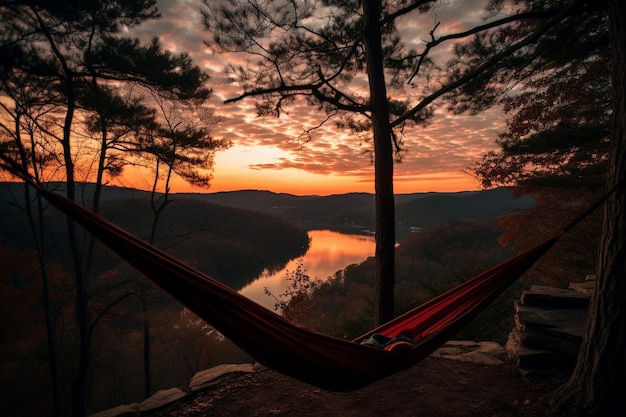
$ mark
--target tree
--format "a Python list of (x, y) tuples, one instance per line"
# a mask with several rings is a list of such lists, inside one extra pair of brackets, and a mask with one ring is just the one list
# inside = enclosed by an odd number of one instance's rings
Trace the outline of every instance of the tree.
[(619, 387), (626, 383), (626, 338), (623, 324), (626, 317), (626, 232), (626, 156), (626, 4), (617, 0), (610, 0), (609, 5), (612, 88), (612, 105), (613, 111), (610, 154), (607, 181), (607, 190), (619, 187), (609, 198), (604, 207), (604, 219), (596, 284), (590, 307), (587, 329), (575, 369), (569, 380), (556, 395), (556, 409), (564, 415), (573, 416), (602, 416), (623, 414), (626, 408), (622, 399), (622, 392)]
[(79, 102), (80, 107), (86, 114), (85, 126), (87, 133), (94, 143), (93, 150), (90, 154), (96, 158), (95, 167), (95, 188), (91, 206), (92, 211), (99, 213), (102, 189), (106, 182), (105, 177), (113, 179), (123, 174), (124, 168), (133, 162), (129, 156), (133, 153), (137, 152), (139, 139), (154, 125), (155, 111), (143, 97), (135, 92), (138, 88), (131, 88), (127, 91), (105, 85), (97, 77), (93, 77), (90, 83), (82, 83), (83, 90), (80, 95)]
[[(481, 164), (487, 180), (506, 181), (527, 188), (547, 184), (580, 187), (598, 187), (612, 192), (605, 204), (596, 272), (596, 283), (589, 310), (587, 330), (575, 368), (568, 382), (555, 395), (553, 412), (565, 416), (592, 416), (621, 415), (624, 409), (619, 388), (626, 380), (626, 346), (624, 334), (625, 268), (625, 190), (625, 115), (626, 33), (624, 29), (626, 10), (622, 2), (609, 1), (608, 13), (604, 3), (571, 2), (579, 12), (571, 19), (546, 43), (536, 45), (521, 57), (522, 68), (545, 69), (534, 77), (544, 84), (530, 83), (527, 91), (522, 88), (528, 79), (514, 66), (493, 84), (506, 86), (509, 92), (517, 92), (512, 98), (523, 104), (512, 118), (513, 122), (533, 123), (528, 130), (521, 129), (522, 135), (506, 137), (501, 152), (488, 155)], [(558, 152), (542, 159), (536, 155), (548, 154), (552, 148)], [(559, 98), (545, 107), (545, 97)], [(526, 2), (526, 7), (532, 8), (544, 3)], [(542, 110), (541, 115), (529, 116), (539, 106)], [(518, 82), (516, 90), (510, 89), (512, 79)], [(578, 94), (567, 97), (574, 85)], [(565, 88), (567, 79), (576, 82)], [(535, 161), (535, 171), (527, 161)], [(607, 71), (611, 69), (610, 85)]]
[[(40, 272), (39, 255), (31, 250), (15, 254), (8, 245), (0, 241), (1, 252), (0, 263), (3, 267), (0, 273), (0, 331), (1, 336), (0, 349), (3, 365), (3, 372), (0, 380), (7, 391), (2, 397), (2, 409), (9, 415), (34, 415), (60, 411), (60, 401), (61, 391), (55, 378), (58, 371), (56, 356), (50, 357), (47, 370), (44, 361), (40, 361), (41, 347), (46, 341), (50, 342), (53, 331), (47, 328), (51, 322), (38, 320), (43, 311), (37, 308), (42, 295), (42, 289), (36, 281), (30, 278)], [(60, 271), (52, 265), (47, 277), (52, 288), (62, 280)], [(14, 378), (17, 372), (29, 374), (29, 379)], [(48, 354), (56, 353), (53, 342)], [(35, 402), (29, 400), (34, 395), (41, 399)]]
[[(109, 3), (108, 8), (91, 8), (86, 2), (82, 8), (60, 2), (54, 2), (44, 5), (15, 3), (3, 7), (3, 15), (10, 15), (11, 30), (8, 37), (15, 41), (14, 53), (28, 54), (29, 66), (36, 68), (43, 66), (39, 63), (47, 63), (49, 68), (46, 78), (61, 92), (56, 98), (62, 107), (60, 128), (61, 134), (57, 136), (66, 182), (66, 190), (68, 198), (75, 200), (75, 172), (73, 124), (77, 105), (77, 84), (81, 78), (91, 72), (91, 64), (90, 55), (93, 47), (104, 34), (119, 31), (119, 25), (156, 16), (156, 10), (152, 8), (147, 9), (145, 15), (143, 9), (133, 10), (116, 3)], [(68, 219), (67, 224), (70, 250), (72, 255), (74, 270), (76, 317), (79, 338), (78, 345), (78, 363), (76, 375), (72, 382), (72, 413), (77, 416), (83, 415), (86, 411), (90, 374), (90, 332), (87, 281), (77, 231), (72, 221)], [(8, 62), (7, 67), (19, 69), (23, 63), (15, 59)]]
[[(146, 106), (137, 96), (121, 101), (119, 90), (137, 87), (171, 100), (194, 100), (199, 104), (212, 92), (205, 86), (208, 76), (197, 67), (186, 54), (175, 55), (163, 50), (157, 38), (146, 44), (122, 35), (122, 29), (159, 16), (154, 0), (137, 0), (130, 2), (99, 2), (86, 0), (68, 3), (64, 1), (2, 3), (0, 10), (4, 29), (0, 41), (2, 79), (14, 84), (22, 79), (28, 89), (45, 85), (40, 98), (49, 110), (38, 118), (30, 117), (39, 139), (28, 151), (15, 154), (15, 160), (34, 172), (41, 160), (58, 162), (54, 169), (62, 173), (68, 198), (76, 200), (76, 182), (90, 178), (80, 176), (85, 160), (93, 159), (95, 154), (85, 155), (82, 136), (87, 131), (100, 130), (102, 143), (98, 148), (97, 186), (101, 186), (104, 172), (119, 174), (121, 166), (112, 154), (113, 146), (110, 135), (118, 145), (121, 132), (114, 133), (123, 122), (115, 111), (121, 106), (134, 113), (136, 126), (146, 115)], [(85, 256), (83, 244), (92, 245), (82, 239), (73, 222), (68, 219), (67, 227), (74, 272), (76, 327), (79, 336), (76, 373), (72, 380), (72, 415), (81, 416), (86, 412), (90, 382), (90, 346), (93, 329), (90, 314), (90, 286), (89, 269), (91, 255)], [(76, 123), (78, 114), (92, 123), (85, 126)], [(7, 88), (10, 83), (3, 83), (2, 96), (12, 97)], [(40, 152), (45, 141), (45, 150), (53, 159), (42, 158)], [(98, 195), (96, 194), (93, 209), (97, 211)], [(17, 150), (27, 148), (13, 142)], [(16, 141), (22, 140), (19, 134), (12, 137)]]
[[(513, 5), (503, 17), (493, 14), (488, 22), (462, 32), (436, 36), (438, 21), (428, 33), (428, 39), (420, 52), (404, 46), (400, 32), (401, 18), (436, 10), (437, 2), (428, 0), (370, 1), (308, 1), (286, 0), (229, 1), (219, 5), (205, 0), (205, 25), (213, 38), (208, 42), (223, 51), (248, 53), (256, 60), (247, 66), (232, 66), (231, 71), (243, 87), (243, 92), (226, 102), (234, 102), (250, 97), (256, 97), (259, 115), (280, 115), (299, 95), (325, 112), (326, 116), (321, 125), (338, 115), (342, 116), (340, 124), (372, 137), (375, 174), (376, 212), (376, 322), (383, 323), (394, 316), (394, 259), (395, 231), (393, 189), (393, 163), (403, 150), (403, 133), (413, 127), (426, 124), (433, 114), (435, 100), (447, 94), (455, 94), (459, 88), (485, 73), (493, 73), (501, 61), (539, 40), (575, 10), (557, 5), (550, 9), (539, 8), (522, 13)], [(501, 49), (487, 59), (473, 61), (471, 66), (453, 72), (433, 58), (433, 51), (452, 42), (466, 38), (478, 39), (487, 38), (493, 29), (501, 26), (510, 27), (517, 22), (530, 22), (532, 30), (517, 38), (509, 36)], [(365, 90), (358, 85), (359, 74), (368, 80)], [(318, 127), (303, 132), (308, 139)]]
[(274, 299), (274, 307), (275, 311), (288, 320), (294, 323), (302, 325), (306, 324), (305, 320), (310, 317), (311, 310), (314, 303), (313, 294), (319, 286), (320, 282), (314, 280), (307, 274), (303, 263), (303, 259), (299, 259), (293, 271), (286, 271), (285, 276), (285, 280), (287, 283), (287, 289), (282, 293), (275, 295), (265, 286), (264, 293)]
[[(610, 131), (610, 106), (606, 99), (610, 89), (606, 13), (599, 7), (580, 3), (578, 12), (551, 34), (514, 57), (494, 74), (485, 74), (484, 78), (464, 87), (451, 104), (456, 111), (475, 111), (494, 101), (500, 104), (508, 115), (507, 130), (497, 139), (500, 150), (488, 152), (471, 169), (484, 187), (513, 186), (516, 194), (533, 194), (536, 198), (535, 208), (508, 216), (501, 225), (506, 231), (501, 242), (521, 250), (560, 231), (582, 208), (589, 205), (600, 195), (605, 179)], [(593, 215), (562, 239), (533, 272), (534, 276), (551, 285), (565, 285), (568, 278), (594, 273), (601, 217)], [(500, 41), (508, 34), (504, 33), (459, 49), (457, 64), (467, 62), (488, 51), (498, 50)], [(508, 35), (520, 37), (533, 28), (520, 26)], [(527, 2), (527, 10), (539, 6), (534, 2)], [(486, 97), (477, 91), (491, 91)]]
[(209, 127), (221, 120), (212, 110), (201, 107), (202, 102), (196, 102), (185, 100), (173, 101), (154, 95), (154, 99), (158, 111), (154, 126), (142, 138), (138, 149), (149, 159), (153, 159), (147, 165), (153, 167), (154, 173), (151, 192), (151, 207), (154, 215), (154, 219), (149, 238), (149, 243), (154, 243), (158, 221), (161, 213), (170, 201), (170, 185), (173, 175), (177, 175), (193, 186), (208, 187), (210, 183), (213, 164), (213, 156), (215, 151), (229, 147), (229, 142), (222, 140), (214, 139), (209, 132)]
[[(265, 98), (257, 106), (259, 113), (279, 115), (283, 108), (299, 94), (304, 94), (312, 102), (318, 103), (330, 115), (340, 111), (354, 111), (364, 119), (349, 121), (366, 129), (372, 128), (374, 136), (376, 183), (376, 223), (377, 237), (376, 256), (379, 261), (376, 279), (379, 304), (377, 321), (384, 322), (393, 317), (393, 299), (394, 275), (393, 250), (395, 243), (395, 229), (393, 195), (393, 162), (392, 133), (389, 116), (389, 106), (383, 70), (383, 41), (380, 22), (382, 9), (379, 2), (365, 2), (361, 17), (358, 2), (347, 2), (342, 4), (271, 1), (250, 3), (233, 1), (220, 8), (206, 1), (206, 26), (212, 32), (216, 44), (224, 50), (243, 51), (259, 56), (265, 60), (256, 72), (239, 68), (238, 71), (244, 80), (252, 78), (252, 85), (246, 85), (244, 93), (235, 100), (251, 95)], [(369, 80), (369, 99), (345, 90), (358, 72), (364, 69)], [(330, 15), (327, 25), (315, 30), (304, 21), (313, 17), (318, 25), (322, 19), (315, 11), (316, 6), (327, 10), (336, 9), (337, 16)], [(387, 46), (394, 49), (393, 36)], [(275, 33), (280, 33), (279, 38), (273, 39)]]
[[(21, 74), (16, 76), (3, 78), (1, 89), (10, 101), (0, 103), (1, 114), (0, 121), (0, 144), (6, 152), (15, 154), (25, 171), (32, 166), (32, 175), (38, 181), (43, 181), (46, 177), (46, 170), (53, 158), (46, 145), (39, 140), (40, 133), (38, 127), (41, 118), (54, 109), (54, 105), (42, 99), (48, 92), (45, 84), (36, 81), (28, 84), (25, 75)], [(39, 195), (33, 197), (30, 192), (30, 187), (24, 183), (23, 206), (35, 247), (41, 280), (43, 310), (46, 327), (46, 332), (52, 401), (52, 415), (59, 415), (61, 411), (59, 368), (57, 349), (55, 338), (55, 324), (51, 305), (50, 282), (46, 260), (45, 224), (44, 219), (44, 205)]]
[[(213, 139), (209, 132), (209, 126), (220, 120), (211, 109), (201, 107), (202, 101), (186, 100), (169, 100), (157, 95), (152, 95), (158, 110), (153, 125), (140, 140), (138, 149), (146, 159), (154, 159), (153, 163), (146, 163), (154, 168), (154, 175), (150, 197), (150, 205), (154, 216), (148, 239), (149, 244), (155, 244), (158, 223), (164, 210), (170, 202), (170, 184), (173, 175), (177, 175), (193, 185), (201, 187), (209, 187), (214, 151), (228, 147), (227, 141)], [(144, 318), (143, 326), (144, 334), (144, 382), (146, 398), (152, 394), (150, 327), (148, 319), (148, 301), (147, 294), (151, 288), (150, 284), (141, 284), (140, 296)], [(162, 183), (162, 191), (158, 192), (160, 183)]]

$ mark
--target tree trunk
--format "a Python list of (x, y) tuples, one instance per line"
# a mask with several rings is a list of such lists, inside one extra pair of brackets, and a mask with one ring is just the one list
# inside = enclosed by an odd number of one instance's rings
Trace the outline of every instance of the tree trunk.
[[(148, 304), (148, 293), (152, 287), (149, 283), (141, 283), (141, 298), (143, 313), (143, 332), (144, 336), (143, 341), (144, 386), (144, 393), (146, 398), (152, 395), (153, 383), (152, 378), (151, 341), (150, 324), (148, 316), (149, 305)], [(149, 243), (153, 245), (156, 237), (157, 227), (162, 213), (169, 202), (169, 184), (172, 172), (172, 167), (170, 165), (164, 189), (163, 199), (158, 205), (156, 195), (159, 176), (159, 171), (160, 163), (158, 157), (156, 160), (155, 176), (151, 193), (151, 207), (154, 214), (154, 217), (149, 237)]]
[(620, 183), (616, 192), (607, 200), (604, 210), (604, 219), (595, 290), (591, 301), (587, 331), (575, 369), (569, 381), (557, 393), (555, 404), (557, 411), (566, 416), (609, 416), (626, 414), (626, 404), (623, 399), (623, 388), (626, 384), (626, 308), (626, 227), (626, 193), (624, 185), (626, 178), (626, 4), (621, 0), (610, 0), (609, 6), (612, 58), (613, 112), (612, 140), (607, 183), (610, 190)]
[[(42, 282), (42, 298), (46, 328), (46, 333), (49, 362), (51, 377), (51, 384), (53, 403), (53, 408), (51, 411), (51, 416), (56, 417), (61, 415), (61, 401), (59, 396), (60, 388), (60, 382), (58, 368), (58, 358), (54, 333), (54, 316), (51, 307), (49, 277), (47, 267), (45, 260), (45, 253), (43, 235), (43, 219), (43, 205), (40, 194), (36, 196), (38, 211), (38, 218), (40, 233), (35, 232), (35, 222), (30, 205), (30, 194), (27, 190), (25, 194), (25, 203), (27, 207), (29, 221), (33, 230), (33, 236), (37, 250), (37, 256)], [(28, 191), (30, 186), (26, 185), (25, 187)]]
[(151, 343), (150, 326), (149, 321), (147, 317), (147, 307), (145, 299), (144, 289), (142, 288), (142, 301), (144, 312), (144, 321), (143, 325), (144, 337), (143, 353), (144, 375), (144, 393), (146, 399), (152, 395), (152, 378), (151, 355)]
[[(25, 208), (33, 239), (35, 243), (37, 258), (42, 280), (42, 299), (46, 329), (47, 346), (51, 379), (51, 386), (53, 405), (50, 415), (56, 417), (61, 415), (61, 403), (59, 395), (60, 389), (60, 383), (58, 367), (58, 358), (54, 334), (54, 317), (51, 307), (49, 277), (45, 259), (44, 234), (43, 229), (44, 225), (43, 220), (44, 210), (40, 195), (36, 195), (37, 215), (35, 218), (31, 204), (30, 186), (25, 183), (24, 188), (24, 200)], [(27, 172), (27, 165), (25, 162), (24, 167)], [(27, 160), (22, 155), (22, 161)]]
[[(70, 249), (74, 266), (75, 298), (76, 317), (78, 332), (78, 366), (75, 378), (72, 383), (72, 416), (77, 417), (82, 417), (86, 415), (88, 399), (88, 386), (91, 363), (89, 319), (87, 286), (85, 279), (81, 253), (79, 246), (78, 232), (72, 219), (66, 219)], [(73, 75), (69, 69), (64, 72), (67, 76), (66, 83), (67, 107), (63, 130), (63, 141), (62, 141), (64, 160), (66, 171), (66, 194), (68, 199), (75, 201), (76, 197), (76, 190), (75, 175), (71, 143), (73, 118), (76, 104)]]
[[(101, 198), (103, 186), (103, 182), (106, 160), (106, 153), (108, 149), (107, 138), (107, 129), (106, 116), (100, 113), (100, 131), (101, 135), (99, 157), (98, 156), (97, 174), (94, 189), (92, 210), (95, 214), (99, 213), (99, 206)], [(85, 277), (89, 277), (91, 273), (91, 268), (93, 263), (93, 259), (95, 247), (95, 237), (90, 234), (87, 239), (87, 247), (84, 264), (84, 273)], [(94, 79), (94, 88), (97, 88), (97, 84)]]
[[(36, 194), (37, 215), (34, 214), (31, 200), (30, 185), (24, 182), (24, 207), (35, 246), (42, 283), (42, 299), (46, 330), (47, 346), (51, 379), (51, 390), (53, 405), (50, 415), (56, 417), (61, 415), (60, 386), (58, 367), (58, 359), (54, 335), (54, 320), (51, 307), (49, 277), (45, 257), (44, 221), (43, 223), (44, 210), (41, 196)], [(15, 144), (18, 150), (22, 167), (25, 172), (29, 172), (29, 162), (32, 163), (33, 179), (40, 180), (35, 151), (32, 133), (30, 135), (32, 151), (29, 155), (24, 146), (21, 136), (21, 114), (17, 113), (15, 119)]]
[(380, 18), (381, 6), (380, 1), (364, 1), (364, 40), (366, 52), (366, 61), (370, 92), (370, 101), (374, 139), (376, 212), (376, 243), (375, 256), (376, 260), (375, 291), (376, 300), (375, 319), (378, 324), (382, 324), (394, 318), (394, 261), (395, 239), (395, 216), (393, 182), (393, 157), (392, 134), (389, 118), (389, 113), (383, 64), (382, 41), (380, 26)]

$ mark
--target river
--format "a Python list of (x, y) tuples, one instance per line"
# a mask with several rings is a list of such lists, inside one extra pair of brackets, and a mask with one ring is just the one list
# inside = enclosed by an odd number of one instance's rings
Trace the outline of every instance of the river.
[(265, 294), (265, 287), (276, 297), (287, 289), (286, 272), (293, 272), (297, 267), (298, 263), (301, 259), (305, 273), (315, 280), (325, 280), (350, 264), (359, 263), (374, 255), (375, 247), (374, 237), (340, 233), (327, 230), (313, 230), (308, 232), (311, 242), (308, 250), (303, 257), (289, 261), (285, 268), (277, 272), (264, 271), (260, 276), (239, 291), (243, 295), (268, 308), (274, 310), (275, 299)]

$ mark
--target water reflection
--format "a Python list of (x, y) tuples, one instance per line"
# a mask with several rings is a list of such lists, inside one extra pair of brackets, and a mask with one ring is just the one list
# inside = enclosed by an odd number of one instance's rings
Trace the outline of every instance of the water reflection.
[[(362, 262), (367, 258), (374, 255), (375, 247), (374, 237), (369, 236), (351, 235), (325, 230), (314, 230), (308, 232), (311, 242), (310, 248), (302, 258), (304, 270), (311, 278), (317, 280), (324, 280), (333, 275), (336, 271), (344, 269), (348, 265)], [(274, 309), (274, 299), (266, 295), (264, 291), (266, 287), (272, 294), (277, 295), (283, 293), (286, 288), (286, 271), (295, 271), (299, 259), (294, 259), (288, 263), (284, 269), (276, 272), (266, 271), (250, 284), (240, 290), (241, 294), (270, 309)]]

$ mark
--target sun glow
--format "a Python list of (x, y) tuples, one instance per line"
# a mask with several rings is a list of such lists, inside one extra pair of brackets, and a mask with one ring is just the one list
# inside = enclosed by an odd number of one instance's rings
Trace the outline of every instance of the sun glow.
[[(170, 191), (174, 193), (200, 193), (245, 190), (266, 190), (297, 195), (326, 195), (356, 192), (374, 193), (374, 167), (369, 163), (359, 171), (350, 172), (332, 171), (322, 171), (318, 173), (288, 165), (295, 155), (275, 147), (258, 146), (256, 147), (235, 147), (216, 153), (213, 176), (209, 188), (194, 187), (177, 176), (173, 176), (170, 183)], [(477, 180), (462, 172), (434, 172), (423, 174), (416, 174), (405, 169), (402, 163), (396, 166), (396, 174), (394, 180), (394, 193), (430, 192), (452, 192), (478, 189)], [(110, 182), (110, 184), (146, 190), (152, 189), (153, 175), (149, 170), (129, 167), (123, 176)], [(161, 182), (157, 191), (163, 191)]]

